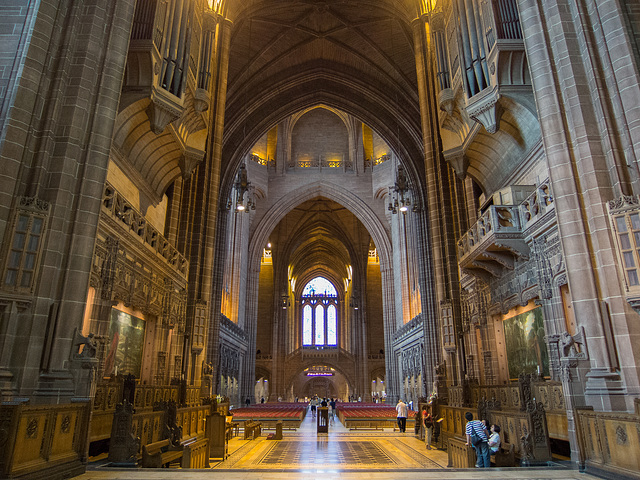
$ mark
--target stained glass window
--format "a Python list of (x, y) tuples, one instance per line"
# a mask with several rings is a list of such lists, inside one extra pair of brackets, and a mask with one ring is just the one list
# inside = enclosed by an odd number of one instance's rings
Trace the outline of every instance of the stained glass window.
[(308, 282), (303, 291), (302, 295), (305, 296), (314, 295), (337, 296), (337, 293), (333, 284), (323, 277), (317, 277)]
[(337, 320), (336, 309), (335, 305), (329, 305), (327, 312), (327, 345), (337, 345)]
[(338, 297), (337, 292), (333, 284), (325, 278), (321, 277), (316, 277), (307, 283), (304, 287), (301, 300), (302, 310), (302, 342), (303, 346), (338, 346), (337, 332), (338, 316)]
[(316, 309), (315, 324), (315, 345), (325, 345), (325, 338), (324, 331), (325, 327), (324, 320), (324, 309), (323, 305), (317, 305), (315, 311)]
[(312, 325), (313, 321), (312, 316), (312, 309), (310, 305), (306, 305), (303, 309), (303, 345), (312, 345)]

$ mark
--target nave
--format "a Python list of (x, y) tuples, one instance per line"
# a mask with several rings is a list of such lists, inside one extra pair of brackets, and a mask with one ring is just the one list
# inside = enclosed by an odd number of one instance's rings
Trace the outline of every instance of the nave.
[(268, 441), (265, 434), (256, 440), (243, 440), (239, 435), (229, 442), (229, 457), (223, 461), (212, 461), (212, 470), (149, 469), (117, 469), (99, 466), (97, 461), (77, 480), (149, 480), (162, 479), (187, 480), (212, 479), (239, 480), (278, 479), (287, 480), (336, 479), (355, 480), (398, 479), (407, 480), (442, 479), (447, 480), (470, 479), (565, 480), (574, 479), (589, 480), (596, 477), (558, 466), (551, 468), (493, 468), (489, 470), (447, 469), (447, 452), (438, 449), (426, 450), (424, 442), (418, 439), (411, 430), (401, 434), (393, 429), (352, 431), (346, 428), (336, 419), (330, 426), (328, 434), (317, 434), (315, 420), (309, 412), (297, 431), (285, 431), (283, 441)]

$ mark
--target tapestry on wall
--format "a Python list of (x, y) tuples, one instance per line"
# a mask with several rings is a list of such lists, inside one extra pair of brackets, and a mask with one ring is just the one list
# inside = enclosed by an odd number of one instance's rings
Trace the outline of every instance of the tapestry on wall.
[(510, 379), (517, 379), (520, 373), (536, 373), (540, 371), (545, 376), (549, 376), (549, 358), (547, 349), (544, 339), (545, 335), (542, 308), (537, 308), (528, 312), (504, 320), (504, 333)]
[(109, 376), (113, 374), (133, 374), (136, 378), (140, 378), (145, 328), (145, 321), (129, 314), (112, 308), (109, 332), (110, 343), (105, 364), (104, 376)]

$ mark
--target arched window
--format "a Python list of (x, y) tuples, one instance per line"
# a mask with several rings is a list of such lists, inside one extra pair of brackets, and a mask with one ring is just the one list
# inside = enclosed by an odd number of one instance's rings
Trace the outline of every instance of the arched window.
[(306, 284), (301, 297), (302, 311), (302, 336), (303, 346), (336, 346), (338, 338), (338, 299), (336, 290), (332, 283), (322, 277), (316, 277)]

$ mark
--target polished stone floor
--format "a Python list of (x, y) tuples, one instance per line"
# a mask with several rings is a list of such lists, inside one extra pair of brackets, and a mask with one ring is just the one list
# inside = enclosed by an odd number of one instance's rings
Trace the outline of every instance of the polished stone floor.
[(331, 426), (328, 434), (316, 434), (314, 420), (309, 414), (298, 431), (285, 431), (281, 441), (268, 441), (264, 433), (259, 439), (251, 440), (233, 439), (230, 443), (230, 455), (225, 461), (212, 462), (211, 470), (182, 470), (177, 468), (153, 470), (109, 468), (95, 463), (77, 480), (158, 480), (162, 479), (183, 480), (299, 480), (381, 480), (385, 479), (410, 480), (441, 479), (448, 480), (501, 479), (528, 480), (590, 480), (596, 478), (567, 468), (532, 468), (465, 470), (447, 469), (447, 453), (438, 449), (427, 450), (423, 442), (417, 439), (412, 432), (400, 433), (388, 429), (383, 431), (349, 431), (337, 421)]

